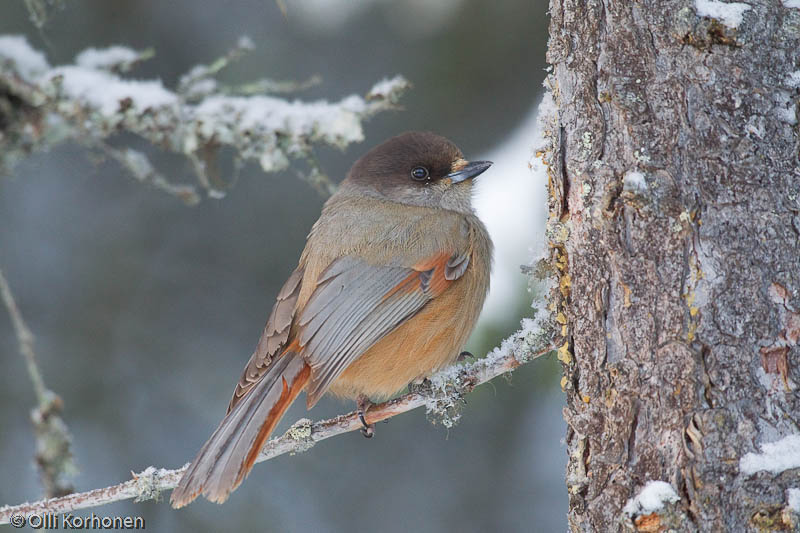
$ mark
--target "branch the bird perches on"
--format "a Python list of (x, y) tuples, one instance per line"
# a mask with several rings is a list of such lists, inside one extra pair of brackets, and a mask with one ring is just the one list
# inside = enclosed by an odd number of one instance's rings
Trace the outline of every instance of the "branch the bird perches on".
[[(555, 349), (549, 345), (537, 350), (531, 345), (545, 337), (525, 328), (503, 343), (503, 347), (492, 352), (487, 357), (462, 366), (454, 366), (432, 376), (430, 380), (417, 390), (380, 404), (372, 406), (366, 414), (367, 423), (374, 423), (391, 418), (399, 414), (424, 406), (433, 414), (440, 417), (445, 425), (452, 425), (453, 414), (452, 409), (460, 403), (463, 396), (479, 385), (515, 369)], [(14, 516), (50, 513), (64, 513), (130, 499), (139, 502), (157, 498), (161, 491), (172, 489), (177, 485), (186, 467), (175, 469), (156, 468), (151, 466), (138, 473), (132, 473), (132, 479), (116, 485), (44, 500), (0, 508), (0, 524), (8, 524)], [(264, 447), (256, 462), (262, 462), (287, 453), (299, 453), (307, 450), (320, 441), (345, 433), (360, 429), (362, 424), (355, 411), (330, 419), (314, 422), (307, 419), (298, 420), (281, 436), (270, 440)]]

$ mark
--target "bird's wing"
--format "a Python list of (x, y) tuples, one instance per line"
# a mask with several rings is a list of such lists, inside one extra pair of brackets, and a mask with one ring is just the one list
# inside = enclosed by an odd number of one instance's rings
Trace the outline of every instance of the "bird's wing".
[(281, 289), (255, 350), (243, 372), (236, 387), (228, 408), (229, 413), (246, 393), (256, 385), (267, 370), (273, 360), (281, 351), (287, 343), (295, 313), (297, 301), (301, 289), (303, 274), (303, 269), (298, 267), (289, 277)]
[[(442, 252), (408, 266), (375, 266), (353, 256), (344, 256), (334, 260), (318, 276), (310, 275), (305, 280), (302, 266), (291, 275), (281, 291), (256, 349), (237, 386), (227, 414), (187, 470), (171, 497), (172, 506), (181, 507), (202, 493), (212, 501), (223, 502), (242, 481), (252, 467), (264, 443), (288, 407), (304, 387), (307, 392), (308, 404), (313, 405), (345, 368), (373, 344), (420, 310), (427, 302), (446, 291), (452, 282), (462, 276), (469, 265), (470, 254)], [(298, 305), (304, 283), (313, 287), (305, 304)]]
[(311, 377), (307, 389), (307, 406), (312, 407), (335, 380), (348, 366), (371, 346), (415, 314), (428, 302), (442, 293), (467, 270), (470, 259), (470, 252), (440, 252), (408, 266), (377, 266), (353, 256), (344, 256), (333, 261), (317, 279), (312, 294), (295, 319), (297, 328), (296, 341), (304, 358), (311, 368)]

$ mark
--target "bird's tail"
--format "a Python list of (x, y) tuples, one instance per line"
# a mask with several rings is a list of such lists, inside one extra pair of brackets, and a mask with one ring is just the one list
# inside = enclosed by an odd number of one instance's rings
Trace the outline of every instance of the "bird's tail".
[(225, 417), (193, 461), (172, 493), (170, 501), (173, 507), (178, 508), (188, 504), (201, 494), (211, 501), (223, 503), (229, 495), (247, 476), (267, 439), (287, 409), (307, 383), (310, 375), (310, 369), (301, 356), (293, 352), (286, 352), (273, 361), (261, 379), (236, 405)]

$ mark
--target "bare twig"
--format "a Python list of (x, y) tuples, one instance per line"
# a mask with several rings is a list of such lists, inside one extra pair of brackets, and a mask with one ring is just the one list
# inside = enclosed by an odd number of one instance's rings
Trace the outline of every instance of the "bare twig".
[(131, 175), (140, 182), (147, 183), (181, 200), (187, 205), (195, 205), (200, 202), (200, 196), (194, 186), (172, 183), (160, 173), (155, 170), (148, 157), (142, 152), (129, 148), (117, 149), (101, 141), (96, 146), (104, 153), (128, 170)]
[(26, 324), (16, 303), (8, 282), (0, 269), (0, 295), (10, 316), (19, 346), (19, 350), (25, 361), (37, 400), (38, 406), (31, 411), (31, 418), (35, 430), (37, 447), (35, 457), (46, 496), (59, 496), (72, 492), (73, 486), (62, 478), (74, 470), (71, 448), (71, 438), (67, 428), (59, 414), (63, 406), (61, 398), (46, 387), (37, 363), (33, 346), (34, 338)]
[[(237, 61), (245, 54), (250, 51), (254, 50), (255, 47), (251, 39), (243, 36), (239, 40), (236, 46), (229, 50), (225, 56), (219, 58), (209, 65), (198, 65), (191, 69), (191, 71), (181, 77), (177, 88), (178, 92), (187, 95), (197, 92), (202, 95), (204, 91), (196, 91), (196, 85), (211, 79), (221, 71), (233, 63)], [(216, 87), (216, 81), (211, 84)]]
[[(429, 414), (435, 417), (445, 416), (445, 425), (450, 420), (452, 404), (461, 402), (461, 397), (479, 385), (508, 372), (553, 350), (548, 340), (535, 350), (532, 343), (539, 343), (550, 334), (533, 333), (523, 330), (514, 336), (511, 343), (487, 356), (463, 367), (455, 366), (433, 376), (430, 381), (417, 390), (392, 400), (371, 407), (366, 416), (368, 423), (374, 423), (423, 406), (427, 407)], [(47, 500), (0, 508), (0, 524), (9, 523), (14, 516), (26, 516), (48, 512), (63, 513), (129, 499), (140, 501), (157, 498), (160, 491), (173, 489), (178, 483), (186, 467), (172, 470), (149, 467), (138, 474), (134, 473), (131, 480), (109, 487)], [(297, 453), (305, 451), (318, 442), (362, 427), (355, 411), (334, 418), (313, 423), (307, 419), (300, 419), (281, 436), (271, 440), (266, 444), (256, 462), (262, 462), (286, 453)]]
[(33, 336), (26, 324), (16, 303), (7, 280), (0, 269), (0, 292), (5, 306), (10, 316), (12, 323), (18, 342), (20, 352), (24, 358), (26, 363), (26, 367), (33, 385), (33, 388), (37, 398), (37, 402), (41, 404), (45, 403), (47, 399), (47, 390), (40, 372), (36, 363), (35, 353), (33, 347)]

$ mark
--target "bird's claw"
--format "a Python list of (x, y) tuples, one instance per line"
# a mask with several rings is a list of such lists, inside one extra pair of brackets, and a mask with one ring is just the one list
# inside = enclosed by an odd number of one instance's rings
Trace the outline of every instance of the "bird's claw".
[(363, 413), (359, 412), (358, 415), (361, 422), (363, 426), (360, 430), (361, 434), (367, 438), (372, 438), (374, 435), (374, 425), (367, 424)]
[(366, 421), (365, 414), (372, 405), (373, 405), (369, 398), (364, 395), (360, 395), (357, 399), (357, 411), (358, 417), (363, 426), (360, 431), (363, 436), (367, 438), (371, 438), (374, 436), (375, 428), (375, 424), (368, 424)]

